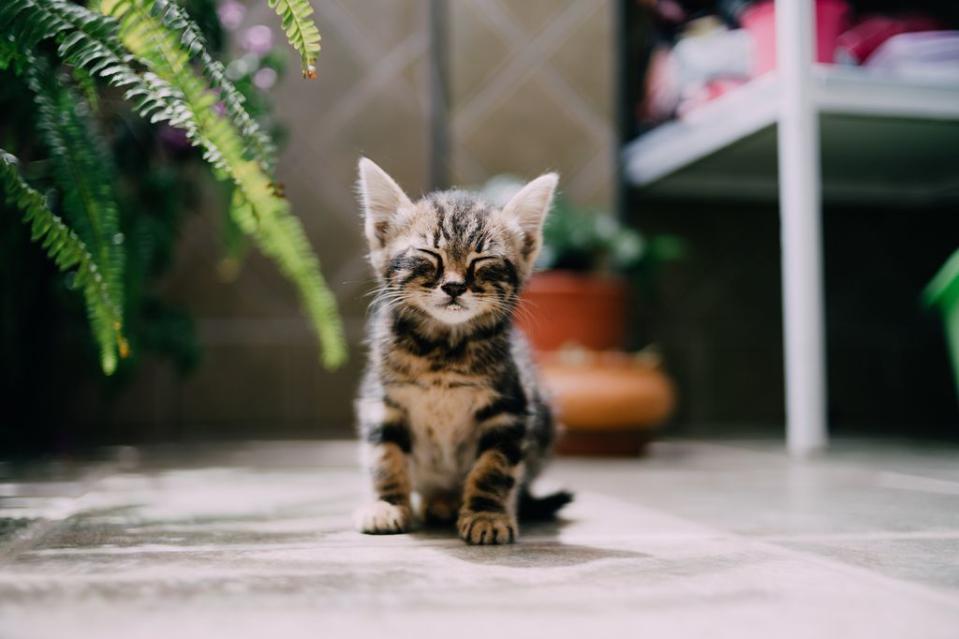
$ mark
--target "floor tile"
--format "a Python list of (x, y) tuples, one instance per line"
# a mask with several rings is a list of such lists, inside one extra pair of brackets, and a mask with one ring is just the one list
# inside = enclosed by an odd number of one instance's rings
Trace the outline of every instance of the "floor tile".
[(348, 516), (364, 492), (353, 443), (276, 442), (189, 449), (129, 450), (44, 490), (10, 477), (0, 502), (0, 519), (20, 517), (28, 522), (0, 538), (0, 635), (6, 639), (76, 636), (129, 637), (377, 636), (386, 632), (427, 636), (488, 637), (492, 635), (572, 637), (618, 633), (667, 637), (956, 637), (959, 624), (959, 504), (942, 450), (933, 456), (932, 472), (923, 472), (922, 452), (879, 450), (870, 458), (867, 444), (803, 463), (789, 460), (776, 445), (760, 443), (679, 442), (658, 444), (644, 460), (557, 460), (540, 488), (567, 484), (578, 496), (557, 523), (524, 527), (520, 544), (496, 548), (467, 547), (449, 531), (417, 531), (410, 535), (366, 536), (351, 531)]

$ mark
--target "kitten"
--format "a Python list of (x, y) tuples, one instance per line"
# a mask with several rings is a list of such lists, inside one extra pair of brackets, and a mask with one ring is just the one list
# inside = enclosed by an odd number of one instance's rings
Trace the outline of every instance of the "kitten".
[(528, 486), (541, 468), (555, 434), (551, 413), (539, 388), (525, 340), (511, 325), (521, 286), (530, 273), (542, 240), (542, 223), (551, 205), (558, 178), (552, 172), (531, 181), (501, 210), (462, 190), (431, 193), (414, 204), (387, 173), (365, 157), (359, 161), (359, 188), (371, 261), (380, 287), (369, 318), (369, 362), (356, 405), (365, 461), (371, 477), (376, 500), (356, 513), (356, 526), (364, 533), (395, 533), (409, 531), (413, 519), (411, 494), (418, 493), (421, 518), (434, 523), (455, 521), (461, 538), (472, 545), (513, 543), (518, 533), (517, 518), (549, 518), (573, 497), (566, 492), (539, 499), (531, 497)]

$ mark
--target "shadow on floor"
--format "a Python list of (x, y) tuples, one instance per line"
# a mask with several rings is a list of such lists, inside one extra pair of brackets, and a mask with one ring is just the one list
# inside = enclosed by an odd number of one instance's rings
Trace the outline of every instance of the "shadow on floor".
[[(651, 555), (638, 552), (563, 543), (559, 538), (560, 530), (573, 521), (564, 518), (553, 521), (522, 524), (519, 541), (513, 545), (499, 546), (444, 545), (436, 548), (455, 559), (476, 564), (522, 568), (557, 568), (584, 564), (604, 559), (643, 558)], [(448, 528), (435, 526), (410, 533), (413, 538), (433, 541), (441, 539), (448, 539), (456, 534), (452, 526)]]

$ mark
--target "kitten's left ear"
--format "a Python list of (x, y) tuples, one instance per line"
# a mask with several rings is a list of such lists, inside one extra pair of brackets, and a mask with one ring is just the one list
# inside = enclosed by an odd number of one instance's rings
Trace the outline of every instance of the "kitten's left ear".
[(398, 210), (413, 205), (410, 200), (394, 180), (381, 168), (367, 157), (362, 157), (358, 164), (358, 189), (365, 218), (365, 230), (371, 251), (380, 250), (385, 244)]
[(524, 231), (523, 255), (530, 263), (534, 260), (541, 244), (543, 222), (551, 206), (558, 181), (558, 175), (554, 173), (547, 173), (533, 180), (521, 189), (506, 205), (503, 210), (504, 214), (515, 217)]

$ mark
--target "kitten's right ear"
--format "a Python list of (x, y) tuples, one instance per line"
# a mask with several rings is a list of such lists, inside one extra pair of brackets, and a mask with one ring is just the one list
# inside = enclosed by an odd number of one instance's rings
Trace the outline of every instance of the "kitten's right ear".
[(412, 202), (392, 178), (374, 162), (362, 156), (358, 165), (358, 190), (365, 218), (365, 231), (371, 251), (379, 250), (385, 245), (398, 210), (402, 208), (412, 206)]

